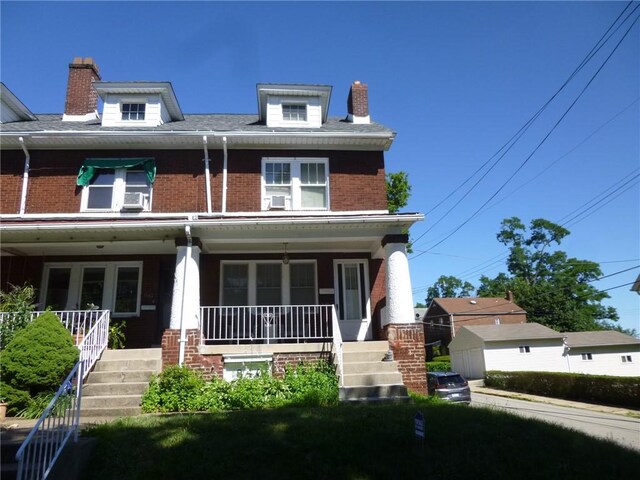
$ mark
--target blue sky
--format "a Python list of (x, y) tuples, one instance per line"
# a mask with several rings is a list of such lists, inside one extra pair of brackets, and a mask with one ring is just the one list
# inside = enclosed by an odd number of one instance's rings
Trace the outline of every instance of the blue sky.
[[(427, 219), (412, 229), (412, 237), (419, 238), (411, 261), (414, 301), (423, 301), (427, 289), (441, 274), (458, 276), (478, 286), (479, 275), (493, 276), (506, 269), (501, 254), (507, 250), (495, 239), (502, 218), (518, 216), (526, 223), (539, 216), (561, 224), (590, 206), (594, 206), (565, 225), (572, 232), (560, 246), (571, 256), (600, 262), (605, 276), (640, 265), (640, 100), (640, 22), (636, 24), (575, 105), (539, 149), (532, 153), (589, 81), (630, 25), (625, 23), (470, 194), (451, 213), (446, 213), (466, 190), (461, 190), (440, 206), (433, 208), (501, 148), (566, 80), (623, 9), (628, 2), (178, 2), (1, 2), (1, 79), (34, 113), (58, 113), (63, 111), (68, 63), (76, 56), (94, 56), (104, 80), (171, 80), (184, 113), (256, 113), (255, 84), (261, 82), (313, 83), (334, 85), (329, 114), (345, 116), (348, 87), (354, 79), (369, 84), (371, 118), (397, 131), (397, 138), (386, 158), (388, 171), (407, 171), (414, 191), (406, 211), (428, 212)], [(618, 309), (623, 327), (640, 329), (640, 297), (626, 286), (610, 290), (609, 304)], [(632, 282), (640, 272), (637, 268), (595, 282), (597, 288), (606, 289)], [(530, 155), (530, 159), (488, 206), (444, 242), (439, 240), (470, 218)]]

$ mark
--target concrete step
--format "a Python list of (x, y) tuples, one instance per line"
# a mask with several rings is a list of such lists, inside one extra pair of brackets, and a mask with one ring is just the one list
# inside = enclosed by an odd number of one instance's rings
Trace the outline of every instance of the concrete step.
[(398, 371), (394, 372), (365, 374), (345, 374), (343, 383), (345, 387), (370, 386), (390, 385), (397, 384), (402, 384), (402, 375)]
[(161, 370), (161, 361), (154, 359), (125, 359), (121, 360), (99, 360), (96, 364), (93, 372), (112, 371), (143, 370), (158, 372)]
[(83, 408), (81, 410), (81, 418), (100, 418), (107, 417), (114, 418), (130, 416), (136, 416), (142, 413), (140, 406), (118, 407), (108, 408), (110, 407)]
[(138, 359), (161, 360), (162, 350), (159, 348), (148, 348), (144, 349), (131, 349), (105, 350), (101, 356), (101, 360), (123, 360)]
[(83, 387), (83, 397), (100, 396), (127, 395), (142, 395), (148, 386), (148, 382), (118, 382), (116, 383), (89, 383)]
[(343, 364), (343, 370), (345, 374), (361, 374), (384, 373), (391, 373), (398, 372), (398, 367), (397, 362), (393, 361), (387, 362), (351, 362)]
[(91, 416), (84, 412), (89, 409), (102, 408), (138, 407), (140, 404), (142, 394), (134, 395), (130, 394), (128, 395), (114, 395), (92, 396), (83, 396), (81, 403), (81, 414), (84, 416)]
[(388, 385), (365, 386), (351, 387), (341, 387), (339, 390), (339, 398), (341, 402), (360, 401), (379, 401), (384, 400), (407, 401), (410, 399), (405, 386), (401, 384), (392, 384)]
[(131, 382), (135, 383), (140, 382), (148, 382), (153, 372), (148, 370), (124, 370), (122, 371), (95, 371), (91, 372), (87, 379), (87, 384), (112, 383), (124, 383)]
[(343, 364), (349, 363), (370, 362), (380, 362), (384, 357), (386, 353), (386, 349), (384, 352), (380, 351), (365, 351), (347, 352), (343, 352)]
[(351, 342), (343, 342), (343, 352), (362, 352), (381, 351), (385, 353), (388, 351), (389, 347), (388, 341), (373, 341)]

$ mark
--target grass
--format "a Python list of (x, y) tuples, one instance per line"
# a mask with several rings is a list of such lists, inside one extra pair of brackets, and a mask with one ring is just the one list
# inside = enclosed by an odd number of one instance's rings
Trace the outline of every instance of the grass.
[[(96, 436), (98, 441), (84, 478), (88, 480), (115, 479), (127, 480), (142, 479), (406, 479), (418, 478), (432, 480), (469, 479), (574, 479), (634, 478), (640, 468), (640, 454), (609, 442), (592, 438), (580, 433), (499, 412), (456, 405), (425, 402), (414, 405), (340, 406), (332, 408), (256, 410), (208, 414), (183, 414), (130, 418), (95, 427), (84, 434)], [(414, 437), (414, 416), (419, 409), (424, 413), (427, 439), (423, 442)]]

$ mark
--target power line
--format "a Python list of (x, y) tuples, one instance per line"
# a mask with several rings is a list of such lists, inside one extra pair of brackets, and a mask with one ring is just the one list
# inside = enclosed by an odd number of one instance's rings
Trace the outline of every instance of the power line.
[[(609, 61), (620, 45), (625, 39), (640, 17), (637, 16), (625, 33), (615, 46), (578, 95), (565, 111), (554, 125), (522, 163), (518, 167), (514, 172), (475, 212), (459, 225), (449, 234), (430, 248), (427, 252), (432, 249), (441, 244), (458, 231), (475, 217), (520, 171), (529, 161), (565, 118)], [(411, 257), (414, 259), (426, 253), (426, 252)]]
[(587, 283), (590, 283), (604, 279), (613, 276), (632, 270), (638, 268), (640, 268), (640, 265), (635, 265), (637, 266), (632, 267), (619, 271), (600, 277), (589, 282)]
[(497, 156), (500, 152), (506, 148), (504, 152), (484, 174), (480, 178), (446, 213), (424, 232), (412, 241), (414, 245), (438, 224), (470, 194), (475, 188), (498, 164), (550, 104), (582, 69), (610, 39), (616, 32), (640, 6), (636, 6), (607, 38), (607, 35), (633, 2), (631, 0), (592, 48), (561, 86), (533, 116), (495, 153), (472, 174), (460, 185), (456, 188), (435, 206), (426, 212), (427, 215), (440, 206), (460, 189)]

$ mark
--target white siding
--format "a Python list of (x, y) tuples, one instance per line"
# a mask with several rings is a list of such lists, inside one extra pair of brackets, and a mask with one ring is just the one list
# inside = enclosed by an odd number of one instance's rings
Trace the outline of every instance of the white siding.
[[(485, 344), (485, 362), (486, 370), (515, 371), (533, 371), (568, 372), (567, 360), (563, 355), (564, 347), (561, 339), (550, 339), (548, 340), (522, 340), (495, 342)], [(519, 346), (529, 346), (530, 353), (520, 353)]]
[[(570, 368), (572, 373), (579, 373), (597, 375), (624, 376), (640, 376), (640, 346), (602, 346), (598, 347), (572, 347), (569, 353)], [(592, 353), (592, 360), (582, 360), (582, 353)], [(622, 362), (622, 356), (631, 356), (631, 362)]]
[[(318, 128), (322, 126), (322, 109), (319, 97), (277, 96), (275, 95), (269, 95), (267, 102), (267, 126), (272, 127), (303, 127)], [(307, 122), (296, 122), (284, 121), (282, 115), (282, 103), (307, 104)]]
[[(117, 126), (121, 127), (142, 126), (157, 126), (170, 121), (170, 116), (167, 109), (162, 100), (160, 95), (121, 95), (109, 94), (104, 101), (102, 120), (102, 126)], [(121, 106), (122, 103), (142, 103), (146, 104), (145, 113), (145, 120), (137, 121), (122, 121)]]

